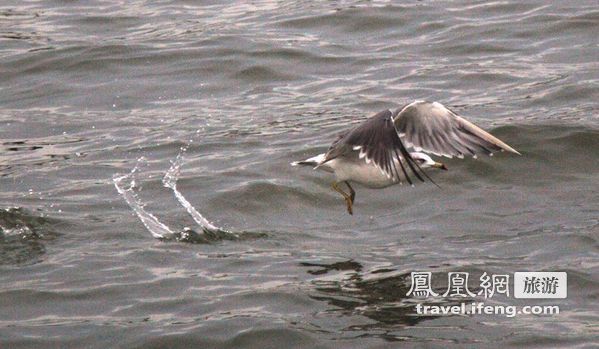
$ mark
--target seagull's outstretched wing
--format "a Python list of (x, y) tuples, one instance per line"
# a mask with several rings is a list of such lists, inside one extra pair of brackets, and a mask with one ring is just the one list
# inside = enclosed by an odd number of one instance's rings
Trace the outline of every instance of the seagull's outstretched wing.
[(417, 101), (395, 111), (393, 118), (399, 136), (404, 144), (408, 147), (412, 147), (417, 151), (422, 151), (441, 156), (451, 157), (456, 156), (462, 158), (465, 154), (474, 156), (479, 153), (491, 154), (496, 151), (504, 150), (521, 155), (517, 151), (497, 138), (470, 122), (459, 116), (439, 103), (432, 102)]
[[(400, 139), (393, 123), (392, 114), (389, 110), (385, 110), (371, 117), (355, 128), (345, 134), (340, 136), (331, 146), (327, 152), (323, 161), (321, 164), (341, 156), (345, 156), (353, 152), (357, 153), (360, 159), (364, 158), (367, 163), (372, 162), (378, 168), (388, 177), (400, 181), (404, 178), (412, 185), (412, 182), (408, 174), (408, 168), (419, 180), (424, 181), (417, 169), (427, 177), (425, 173), (419, 168), (417, 163), (411, 157)], [(399, 171), (403, 172), (403, 177), (401, 176)]]

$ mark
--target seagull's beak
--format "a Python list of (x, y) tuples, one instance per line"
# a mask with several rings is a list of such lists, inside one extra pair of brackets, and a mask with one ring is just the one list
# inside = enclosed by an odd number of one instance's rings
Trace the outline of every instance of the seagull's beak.
[(448, 170), (448, 169), (445, 165), (445, 164), (437, 162), (435, 162), (432, 166), (432, 167), (437, 168), (443, 170)]

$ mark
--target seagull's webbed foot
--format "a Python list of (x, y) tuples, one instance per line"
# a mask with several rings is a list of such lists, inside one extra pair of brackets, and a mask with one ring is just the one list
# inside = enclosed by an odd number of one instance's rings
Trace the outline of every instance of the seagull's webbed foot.
[(350, 198), (345, 198), (347, 209), (347, 210), (350, 215), (354, 215), (353, 214), (352, 206), (353, 204)]
[(352, 204), (353, 206), (353, 200), (355, 196), (355, 192), (353, 190), (349, 185), (347, 182), (345, 182), (348, 186), (351, 189), (350, 194), (345, 193), (338, 185), (339, 183), (335, 181), (332, 185), (332, 188), (343, 196), (346, 202), (348, 214), (353, 215)]

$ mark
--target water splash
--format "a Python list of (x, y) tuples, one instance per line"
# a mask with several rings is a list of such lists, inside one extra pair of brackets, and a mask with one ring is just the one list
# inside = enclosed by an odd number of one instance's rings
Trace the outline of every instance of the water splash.
[(117, 174), (113, 177), (114, 184), (118, 192), (123, 198), (154, 238), (165, 240), (173, 240), (185, 242), (200, 243), (209, 243), (213, 241), (224, 240), (235, 240), (240, 239), (242, 235), (252, 238), (262, 237), (265, 234), (255, 233), (236, 233), (217, 227), (201, 215), (177, 189), (176, 185), (180, 174), (180, 169), (183, 163), (183, 157), (189, 146), (192, 142), (190, 139), (189, 143), (181, 148), (179, 153), (169, 169), (165, 174), (162, 181), (164, 186), (171, 189), (179, 203), (184, 207), (201, 229), (201, 234), (186, 226), (182, 231), (176, 231), (170, 228), (165, 224), (159, 221), (155, 216), (144, 209), (144, 204), (139, 198), (134, 189), (139, 189), (136, 182), (135, 175), (139, 170), (140, 166), (148, 161), (144, 157), (140, 157), (135, 166), (127, 175)]
[(165, 174), (162, 180), (164, 186), (173, 190), (174, 195), (192, 217), (196, 223), (204, 229), (211, 230), (219, 230), (219, 228), (215, 226), (201, 215), (185, 198), (177, 189), (176, 186), (180, 173), (180, 169), (183, 162), (183, 155), (189, 147), (186, 145), (180, 149), (179, 153), (169, 169)]
[(136, 187), (135, 174), (141, 165), (147, 161), (144, 157), (140, 157), (137, 161), (136, 165), (129, 173), (124, 175), (118, 174), (113, 177), (113, 182), (118, 192), (124, 199), (138, 217), (154, 238), (165, 239), (170, 239), (174, 238), (176, 234), (167, 226), (161, 222), (152, 214), (144, 210), (143, 204), (134, 191)]
[(189, 143), (182, 147), (179, 152), (168, 171), (165, 174), (162, 180), (164, 186), (171, 189), (179, 202), (186, 210), (194, 220), (202, 229), (207, 238), (212, 239), (238, 239), (240, 234), (225, 230), (214, 225), (200, 214), (188, 201), (177, 188), (176, 186), (180, 173), (180, 169), (183, 163), (184, 155), (189, 147)]

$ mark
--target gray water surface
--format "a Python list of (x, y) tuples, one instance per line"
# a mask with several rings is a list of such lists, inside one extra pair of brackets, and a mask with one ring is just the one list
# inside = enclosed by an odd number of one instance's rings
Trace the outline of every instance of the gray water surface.
[[(187, 1), (6, 1), (0, 3), (0, 348), (42, 347), (47, 348), (221, 348), (546, 347), (590, 347), (597, 344), (599, 262), (599, 8), (596, 1), (515, 2), (427, 1), (305, 1), (199, 2)], [(326, 150), (335, 135), (383, 109), (397, 107), (417, 99), (437, 100), (498, 136), (523, 154), (445, 160), (450, 171), (429, 173), (442, 188), (429, 184), (373, 190), (358, 187), (353, 216), (347, 215), (342, 197), (330, 189), (331, 176), (288, 164)], [(440, 276), (453, 271), (469, 272), (475, 280), (483, 273), (513, 273), (517, 271), (567, 271), (568, 298), (530, 302), (513, 298), (488, 301), (505, 305), (559, 304), (561, 314), (549, 316), (519, 315), (513, 318), (497, 315), (416, 317), (413, 298), (406, 296), (412, 271), (429, 270)], [(115, 188), (112, 177), (137, 167), (135, 194), (147, 212), (178, 233), (187, 227), (203, 232), (161, 179), (182, 149), (187, 146), (176, 187), (206, 219), (238, 237), (221, 236), (189, 242), (155, 239)], [(447, 282), (440, 279), (435, 290), (447, 288)]]

